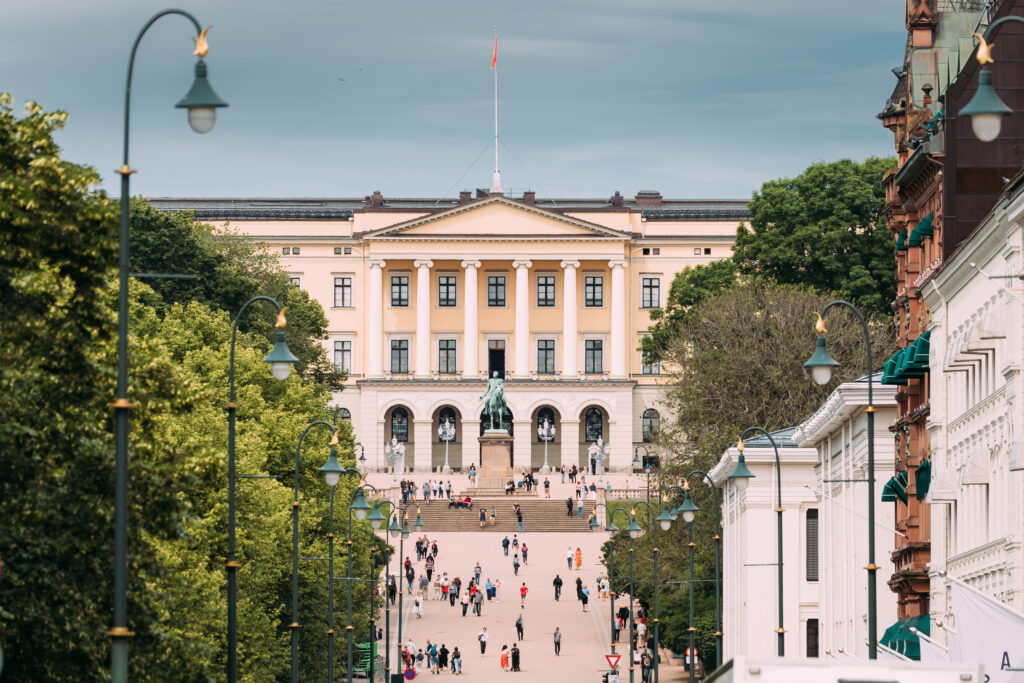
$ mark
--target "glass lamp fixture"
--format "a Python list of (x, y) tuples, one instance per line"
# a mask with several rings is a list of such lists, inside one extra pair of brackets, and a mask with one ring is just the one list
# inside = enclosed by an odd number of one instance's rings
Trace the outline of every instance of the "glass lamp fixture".
[[(669, 510), (669, 506), (663, 502), (660, 514), (655, 518), (663, 531), (668, 531), (672, 525), (673, 518)], [(684, 520), (685, 518), (685, 512), (684, 514)], [(686, 497), (688, 498), (688, 493)]]
[(365, 498), (363, 489), (359, 488), (357, 491), (355, 500), (350, 506), (350, 508), (358, 520), (366, 520), (368, 512), (371, 508)]
[(632, 539), (635, 539), (639, 537), (643, 529), (638, 525), (636, 521), (635, 512), (631, 514), (631, 520), (629, 525), (626, 530), (629, 534)]
[(380, 529), (381, 525), (386, 519), (380, 511), (378, 503), (374, 503), (372, 510), (367, 519), (369, 520), (373, 529)]
[(825, 338), (823, 334), (819, 334), (815, 351), (810, 359), (803, 364), (805, 372), (809, 372), (814, 382), (820, 385), (825, 385), (831, 380), (834, 368), (840, 364), (827, 352)]
[(275, 345), (272, 351), (262, 360), (270, 364), (272, 375), (279, 380), (285, 380), (289, 375), (291, 370), (291, 366), (300, 360), (291, 352), (286, 343), (283, 329), (277, 329)]
[(340, 480), (341, 474), (345, 473), (345, 468), (341, 466), (337, 458), (336, 448), (331, 447), (329, 457), (327, 461), (319, 470), (323, 475), (328, 486), (333, 487), (337, 485)]
[(992, 85), (992, 76), (989, 68), (985, 67), (979, 72), (978, 87), (974, 95), (965, 107), (959, 111), (960, 116), (970, 116), (973, 133), (982, 141), (988, 142), (994, 140), (999, 134), (1003, 117), (1011, 114), (1012, 110), (999, 98)]
[(728, 480), (734, 484), (739, 492), (744, 492), (749, 483), (749, 480), (755, 476), (748, 467), (745, 462), (744, 449), (744, 442), (740, 439), (737, 447), (739, 452), (738, 460), (733, 472), (729, 475)]
[(397, 515), (392, 517), (391, 522), (387, 528), (388, 534), (392, 537), (396, 537), (403, 532), (402, 527), (398, 523)]
[(186, 108), (188, 112), (188, 121), (191, 128), (197, 133), (204, 134), (208, 132), (213, 128), (216, 118), (216, 108), (227, 107), (228, 103), (219, 97), (212, 88), (207, 79), (207, 66), (201, 59), (195, 66), (195, 79), (188, 93), (176, 104), (176, 108)]
[(696, 513), (699, 509), (692, 501), (688, 484), (688, 482), (684, 487), (684, 500), (679, 509), (684, 521), (691, 524), (695, 519)]

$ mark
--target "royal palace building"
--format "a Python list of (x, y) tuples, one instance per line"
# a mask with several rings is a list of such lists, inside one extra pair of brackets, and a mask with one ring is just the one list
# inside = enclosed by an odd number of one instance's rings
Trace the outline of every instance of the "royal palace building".
[[(737, 228), (748, 216), (745, 201), (670, 200), (646, 190), (629, 199), (617, 193), (609, 199), (537, 199), (532, 191), (513, 198), (497, 192), (461, 192), (458, 199), (390, 199), (377, 192), (362, 199), (153, 199), (152, 204), (163, 211), (193, 210), (200, 221), (229, 225), (269, 245), (295, 283), (321, 304), (328, 320), (328, 353), (349, 378), (334, 402), (349, 420), (371, 470), (389, 467), (383, 446), (393, 438), (405, 443), (405, 463), (419, 471), (437, 469), (447, 460), (454, 469), (478, 463), (482, 405), (479, 400), (494, 372), (505, 379), (515, 467), (587, 463), (589, 447), (600, 437), (607, 446), (608, 469), (627, 470), (641, 446), (660, 426), (661, 367), (643, 362), (639, 346), (651, 323), (650, 311), (664, 306), (674, 274), (687, 267), (729, 257)], [(554, 425), (554, 436), (544, 439), (537, 430), (546, 418)], [(447, 420), (455, 424), (454, 434), (442, 439), (438, 427)]]

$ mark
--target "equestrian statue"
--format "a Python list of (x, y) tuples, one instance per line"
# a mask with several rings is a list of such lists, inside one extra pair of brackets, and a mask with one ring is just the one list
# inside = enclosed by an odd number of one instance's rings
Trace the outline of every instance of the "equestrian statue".
[[(484, 413), (490, 417), (490, 429), (486, 431), (508, 431), (503, 424), (503, 420), (507, 407), (503, 389), (503, 380), (499, 377), (499, 373), (496, 370), (488, 381), (488, 385), (484, 395), (479, 398), (484, 402)], [(494, 426), (497, 419), (497, 428)]]

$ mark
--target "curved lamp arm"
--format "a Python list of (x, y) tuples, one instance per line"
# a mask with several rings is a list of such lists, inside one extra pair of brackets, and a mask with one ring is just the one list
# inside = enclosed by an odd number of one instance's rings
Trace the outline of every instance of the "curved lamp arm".
[(740, 441), (742, 441), (751, 433), (759, 433), (768, 438), (773, 448), (775, 458), (777, 474), (777, 508), (782, 508), (781, 495), (781, 475), (782, 477), (780, 457), (777, 444), (771, 434), (765, 429), (759, 426), (752, 426), (744, 430), (740, 436)]

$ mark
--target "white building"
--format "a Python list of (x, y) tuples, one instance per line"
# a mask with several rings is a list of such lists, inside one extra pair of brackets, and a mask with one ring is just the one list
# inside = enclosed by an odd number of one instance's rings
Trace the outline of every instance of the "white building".
[(931, 481), (926, 500), (933, 506), (931, 560), (930, 564), (932, 637), (944, 644), (947, 626), (951, 624), (950, 584), (943, 572), (1024, 613), (1024, 390), (1021, 373), (1024, 362), (1024, 336), (1022, 332), (1024, 289), (1018, 276), (1024, 271), (1021, 260), (1024, 223), (1024, 189), (1019, 179), (983, 223), (921, 288), (931, 312), (930, 342), (931, 411), (928, 425), (931, 447)]
[[(797, 427), (772, 432), (780, 451), (783, 530), (783, 622), (786, 657), (867, 657), (867, 543), (866, 486), (867, 442), (866, 425), (867, 385), (863, 379), (840, 385), (819, 410)], [(755, 476), (742, 492), (728, 478), (737, 463), (737, 447), (728, 448), (710, 475), (723, 488), (723, 574), (725, 578), (723, 609), (724, 656), (771, 657), (777, 653), (778, 604), (777, 543), (777, 483), (774, 451), (765, 437), (747, 440), (744, 452), (746, 463)], [(878, 615), (879, 633), (896, 618), (896, 605), (885, 584), (893, 569), (890, 554), (894, 516), (893, 504), (881, 502), (882, 484), (892, 476), (894, 444), (884, 426), (895, 418), (894, 388), (875, 385), (876, 426), (875, 439), (876, 491), (876, 562), (879, 566)]]
[[(817, 537), (819, 542), (818, 575), (818, 615), (811, 616), (809, 607), (801, 625), (808, 634), (817, 629), (821, 656), (867, 658), (867, 573), (864, 568), (868, 563), (867, 470), (867, 380), (863, 378), (839, 385), (818, 411), (800, 425), (792, 438), (802, 447), (814, 447), (817, 451), (815, 474)], [(886, 584), (895, 569), (891, 557), (895, 520), (895, 502), (883, 502), (883, 484), (893, 476), (895, 443), (886, 427), (896, 419), (895, 386), (879, 386), (877, 373), (873, 386), (873, 402), (876, 408), (874, 438), (875, 480), (875, 560), (880, 569), (876, 572), (877, 636), (881, 641), (883, 631), (897, 619), (897, 600)]]

